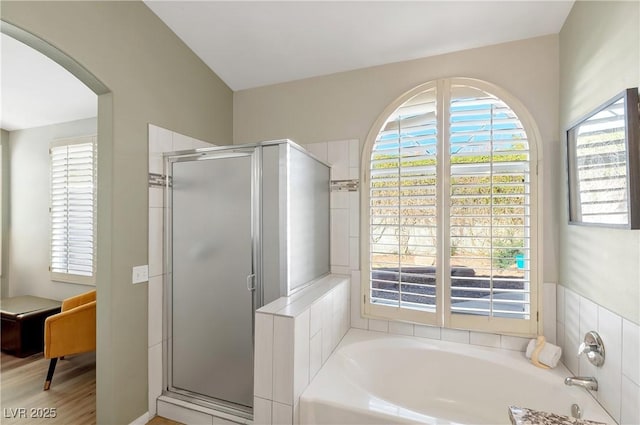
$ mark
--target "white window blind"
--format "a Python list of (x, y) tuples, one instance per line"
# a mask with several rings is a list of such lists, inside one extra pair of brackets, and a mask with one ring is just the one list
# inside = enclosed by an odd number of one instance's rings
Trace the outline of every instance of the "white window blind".
[(388, 117), (371, 148), (369, 175), (369, 276), (365, 293), (365, 312), (371, 316), (413, 321), (446, 326), (532, 334), (537, 288), (531, 272), (535, 259), (535, 240), (533, 233), (531, 164), (532, 158), (525, 128), (515, 112), (502, 100), (482, 89), (444, 79), (407, 100)]
[(450, 209), (449, 213), (451, 300), (451, 311), (456, 313), (526, 319), (529, 313), (529, 282), (527, 266), (529, 262), (530, 240), (529, 152), (527, 136), (519, 119), (504, 102), (480, 90), (464, 86), (452, 86), (449, 120), (450, 134)]
[(50, 224), (51, 228), (50, 266), (53, 279), (78, 283), (95, 284), (95, 227), (96, 205), (96, 149), (95, 136), (72, 139), (59, 140), (52, 143), (50, 152), (51, 160)]
[(412, 99), (394, 113), (378, 136), (371, 158), (371, 177), (370, 206), (371, 240), (370, 252), (371, 270), (371, 302), (419, 310), (436, 311), (436, 288), (435, 271), (437, 254), (436, 243), (437, 226), (436, 217), (436, 198), (437, 132), (435, 88)]

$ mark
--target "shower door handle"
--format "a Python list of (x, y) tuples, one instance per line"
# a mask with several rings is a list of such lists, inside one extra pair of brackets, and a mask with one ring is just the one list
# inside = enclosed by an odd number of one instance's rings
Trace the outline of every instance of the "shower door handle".
[(255, 291), (255, 279), (256, 275), (254, 274), (249, 274), (246, 279), (247, 289), (249, 291)]

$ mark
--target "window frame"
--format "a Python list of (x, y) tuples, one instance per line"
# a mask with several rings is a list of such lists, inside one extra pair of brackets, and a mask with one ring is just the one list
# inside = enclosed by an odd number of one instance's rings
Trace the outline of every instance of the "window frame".
[[(96, 281), (97, 239), (97, 140), (97, 135), (91, 135), (87, 136), (83, 136), (53, 140), (50, 144), (49, 153), (49, 166), (50, 170), (49, 175), (49, 269), (51, 280), (53, 281), (85, 285), (92, 286), (96, 286)], [(92, 228), (93, 232), (92, 255), (92, 271), (91, 276), (87, 276), (71, 273), (54, 272), (52, 263), (53, 251), (52, 243), (53, 235), (52, 215), (53, 213), (53, 164), (52, 152), (55, 147), (92, 143), (93, 149), (93, 163), (92, 167), (93, 179), (93, 207)]]
[[(375, 121), (366, 138), (361, 159), (361, 175), (362, 187), (360, 199), (361, 217), (360, 229), (361, 281), (361, 294), (360, 298), (361, 314), (363, 318), (411, 322), (439, 327), (482, 331), (527, 336), (541, 334), (543, 327), (541, 315), (542, 307), (542, 278), (539, 268), (542, 252), (543, 228), (542, 224), (543, 210), (541, 189), (543, 180), (539, 131), (531, 115), (520, 101), (503, 89), (489, 82), (471, 78), (454, 77), (435, 80), (424, 83), (404, 93), (386, 107)], [(449, 256), (443, 254), (450, 252), (449, 217), (438, 219), (439, 227), (437, 271), (436, 313), (390, 306), (375, 305), (369, 302), (370, 280), (370, 164), (372, 151), (378, 135), (391, 115), (408, 100), (425, 91), (436, 89), (438, 140), (439, 147), (449, 136), (449, 124), (444, 122), (445, 117), (444, 108), (450, 108), (451, 87), (455, 85), (465, 85), (482, 90), (500, 99), (516, 114), (526, 132), (529, 145), (530, 185), (530, 197), (531, 209), (529, 226), (531, 238), (530, 265), (530, 319), (513, 319), (452, 313), (450, 296), (451, 282), (450, 273), (442, 273), (449, 268)], [(450, 169), (450, 155), (442, 155), (438, 150), (436, 190), (439, 197), (449, 197), (443, 191), (449, 189)], [(439, 218), (448, 215), (449, 206), (447, 202), (438, 202), (436, 212)]]

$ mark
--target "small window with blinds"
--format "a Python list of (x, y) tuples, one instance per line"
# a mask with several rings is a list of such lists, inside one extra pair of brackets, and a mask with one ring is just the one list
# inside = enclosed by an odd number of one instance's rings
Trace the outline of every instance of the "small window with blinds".
[(532, 334), (537, 330), (536, 217), (535, 199), (536, 179), (531, 177), (531, 164), (535, 164), (527, 130), (513, 109), (503, 100), (489, 91), (494, 87), (475, 80), (451, 79), (423, 85), (397, 108), (384, 122), (370, 148), (368, 205), (369, 227), (368, 278), (365, 283), (364, 312), (371, 317), (380, 317), (459, 328)]
[(50, 228), (51, 234), (50, 257), (50, 268), (52, 280), (86, 284), (95, 284), (95, 228), (96, 206), (96, 136), (52, 141), (50, 152), (51, 175), (50, 202)]

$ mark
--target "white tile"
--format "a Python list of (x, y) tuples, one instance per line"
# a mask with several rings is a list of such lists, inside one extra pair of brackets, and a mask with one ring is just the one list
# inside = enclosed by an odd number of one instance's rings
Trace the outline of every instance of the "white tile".
[(334, 274), (345, 275), (349, 275), (351, 271), (350, 266), (346, 266), (334, 265), (332, 263), (331, 268), (331, 273)]
[(562, 359), (564, 364), (573, 374), (577, 375), (580, 373), (579, 364), (579, 359), (576, 355), (579, 345), (582, 341), (582, 337), (579, 337), (580, 333), (580, 298), (577, 294), (570, 290), (565, 288), (565, 314), (563, 350)]
[(212, 415), (212, 425), (237, 425), (237, 422), (229, 420), (219, 417)]
[(345, 191), (332, 191), (330, 194), (330, 209), (349, 209), (349, 196), (351, 192)]
[(597, 398), (600, 402), (616, 421), (620, 422), (621, 375), (622, 353), (622, 320), (619, 316), (600, 306), (598, 308), (598, 332), (602, 338), (605, 345), (605, 352), (606, 356), (605, 361), (602, 367), (596, 368), (596, 376), (598, 381), (599, 387), (597, 394)]
[(369, 319), (368, 322), (368, 330), (380, 332), (388, 332), (389, 327), (389, 323), (387, 320)]
[(150, 416), (155, 415), (157, 410), (157, 399), (162, 393), (163, 372), (162, 353), (162, 344), (159, 343), (149, 348), (148, 353), (148, 408)]
[(348, 141), (336, 141), (334, 142), (329, 142), (327, 147), (328, 159), (327, 157), (328, 162), (331, 166), (331, 180), (344, 180), (348, 179), (349, 170), (349, 145)]
[(321, 300), (318, 300), (312, 304), (310, 308), (310, 331), (309, 333), (312, 338), (315, 335), (321, 330), (323, 317), (322, 316), (322, 304)]
[(359, 215), (360, 207), (360, 192), (349, 192), (349, 235), (352, 237), (359, 237), (360, 217), (360, 213)]
[(254, 418), (253, 423), (257, 425), (268, 425), (272, 423), (272, 412), (271, 410), (272, 404), (271, 400), (264, 399), (259, 397), (254, 397), (254, 403), (253, 408)]
[(437, 339), (437, 340), (441, 339), (441, 328), (436, 326), (414, 325), (414, 335), (418, 337), (428, 338), (433, 339)]
[(339, 332), (336, 344), (340, 342), (349, 329), (350, 327), (350, 279), (341, 284), (339, 288), (340, 296), (339, 303), (339, 307), (340, 323)]
[(322, 142), (321, 143), (317, 143), (307, 144), (303, 147), (316, 157), (322, 161), (328, 162), (327, 146), (327, 142)]
[(622, 355), (622, 373), (633, 382), (637, 385), (640, 385), (640, 327), (637, 325), (625, 319), (623, 320)]
[(186, 150), (190, 150), (194, 148), (193, 143), (193, 139), (190, 137), (173, 131), (173, 150), (176, 151)]
[(543, 334), (548, 341), (556, 345), (556, 295), (557, 293), (555, 284), (551, 283), (543, 283), (543, 304), (542, 308), (543, 326)]
[(443, 328), (441, 332), (441, 339), (447, 341), (462, 343), (468, 344), (470, 340), (470, 332), (465, 330), (449, 329)]
[(148, 284), (148, 346), (150, 347), (161, 342), (163, 338), (162, 330), (163, 322), (163, 275), (150, 277)]
[(400, 322), (394, 321), (390, 321), (388, 327), (388, 332), (392, 334), (403, 335), (413, 336), (414, 330), (414, 325), (409, 323)]
[(310, 318), (309, 309), (294, 318), (294, 360), (293, 364), (294, 368), (293, 372), (294, 376), (293, 401), (297, 400), (309, 383), (310, 363), (310, 338), (309, 331), (310, 329), (309, 316)]
[(164, 189), (157, 187), (152, 187), (148, 189), (149, 203), (148, 207), (153, 208), (164, 208)]
[(168, 419), (190, 425), (213, 425), (213, 418), (209, 415), (199, 411), (188, 409), (184, 407), (161, 401), (158, 403), (157, 414)]
[(359, 262), (359, 246), (360, 240), (356, 237), (349, 237), (350, 251), (349, 255), (350, 259), (349, 261), (350, 265), (350, 269), (353, 271), (360, 269)]
[(193, 139), (193, 148), (195, 149), (212, 147), (216, 145), (214, 145), (209, 143), (208, 142), (196, 139)]
[(484, 346), (498, 348), (501, 346), (501, 340), (500, 335), (487, 333), (477, 332), (470, 332), (470, 336), (469, 343), (475, 345)]
[(360, 164), (360, 149), (359, 140), (355, 139), (353, 140), (349, 140), (349, 167), (359, 168)]
[(298, 399), (294, 405), (293, 410), (293, 425), (299, 425), (300, 423), (300, 400)]
[(289, 404), (293, 402), (293, 382), (294, 352), (294, 322), (293, 318), (278, 316), (274, 316), (274, 323), (273, 358), (273, 400), (277, 401), (281, 403)]
[(267, 399), (271, 399), (273, 390), (273, 359), (274, 315), (255, 313), (255, 339), (254, 376), (254, 395), (260, 397)]
[(330, 245), (331, 253), (331, 265), (349, 267), (349, 211), (346, 209), (333, 209), (330, 211), (331, 219)]
[(173, 145), (173, 132), (169, 130), (163, 128), (159, 128), (158, 130), (157, 149), (153, 151), (156, 152), (163, 153), (167, 152), (171, 152), (174, 150)]
[(530, 339), (528, 338), (518, 337), (514, 336), (502, 335), (501, 338), (500, 347), (504, 349), (525, 352)]
[(579, 336), (581, 340), (587, 332), (598, 329), (598, 305), (591, 301), (583, 297), (580, 297), (580, 329)]
[(640, 387), (634, 383), (625, 376), (623, 376), (622, 379), (621, 415), (620, 422), (623, 425), (636, 425), (640, 424)]
[(368, 319), (362, 317), (361, 313), (362, 303), (361, 286), (360, 277), (361, 275), (359, 271), (352, 271), (351, 276), (351, 292), (350, 303), (351, 301), (350, 314), (351, 318), (350, 325), (351, 327), (361, 329), (368, 329)]
[(149, 123), (148, 126), (148, 148), (149, 152), (152, 152), (152, 149), (157, 145), (158, 141), (158, 135), (159, 127), (153, 124)]
[(149, 154), (148, 169), (148, 173), (160, 174), (164, 174), (164, 160), (161, 154)]
[(309, 380), (311, 381), (315, 376), (320, 369), (322, 365), (322, 335), (320, 332), (311, 337), (310, 341), (309, 372)]
[(565, 318), (564, 322), (565, 326), (565, 343), (569, 341), (569, 340), (575, 342), (582, 339), (580, 336), (580, 297), (574, 292), (565, 288)]
[(148, 248), (149, 277), (161, 275), (163, 272), (163, 208), (149, 208), (149, 215)]
[(556, 342), (558, 346), (564, 349), (565, 343), (564, 344), (565, 335), (564, 324), (557, 321), (556, 326)]
[(154, 126), (152, 131), (150, 125), (149, 144), (149, 152), (155, 154), (161, 154), (165, 152), (170, 152), (173, 150), (172, 143), (172, 132), (166, 129), (160, 127)]
[(273, 402), (272, 407), (272, 425), (291, 425), (293, 422), (293, 413), (291, 405), (283, 404), (277, 402)]
[(565, 324), (565, 288), (561, 285), (556, 285), (556, 320), (560, 323)]
[(332, 301), (331, 326), (332, 330), (331, 351), (333, 351), (343, 336), (342, 331), (343, 326), (342, 325), (343, 314), (344, 310), (343, 306), (344, 298), (344, 294), (341, 286), (337, 286), (332, 292)]
[(323, 316), (322, 325), (322, 363), (324, 364), (329, 357), (333, 349), (333, 343), (334, 339), (333, 332), (333, 298), (334, 294), (333, 291), (325, 296), (321, 301), (322, 305), (322, 318)]
[[(578, 345), (584, 341), (584, 335), (589, 331), (598, 329), (598, 306), (593, 302), (583, 297), (580, 297), (580, 327)], [(590, 363), (586, 355), (582, 354), (579, 358), (579, 374), (585, 376), (596, 376), (597, 372), (597, 367)], [(577, 354), (577, 346), (575, 351)]]

